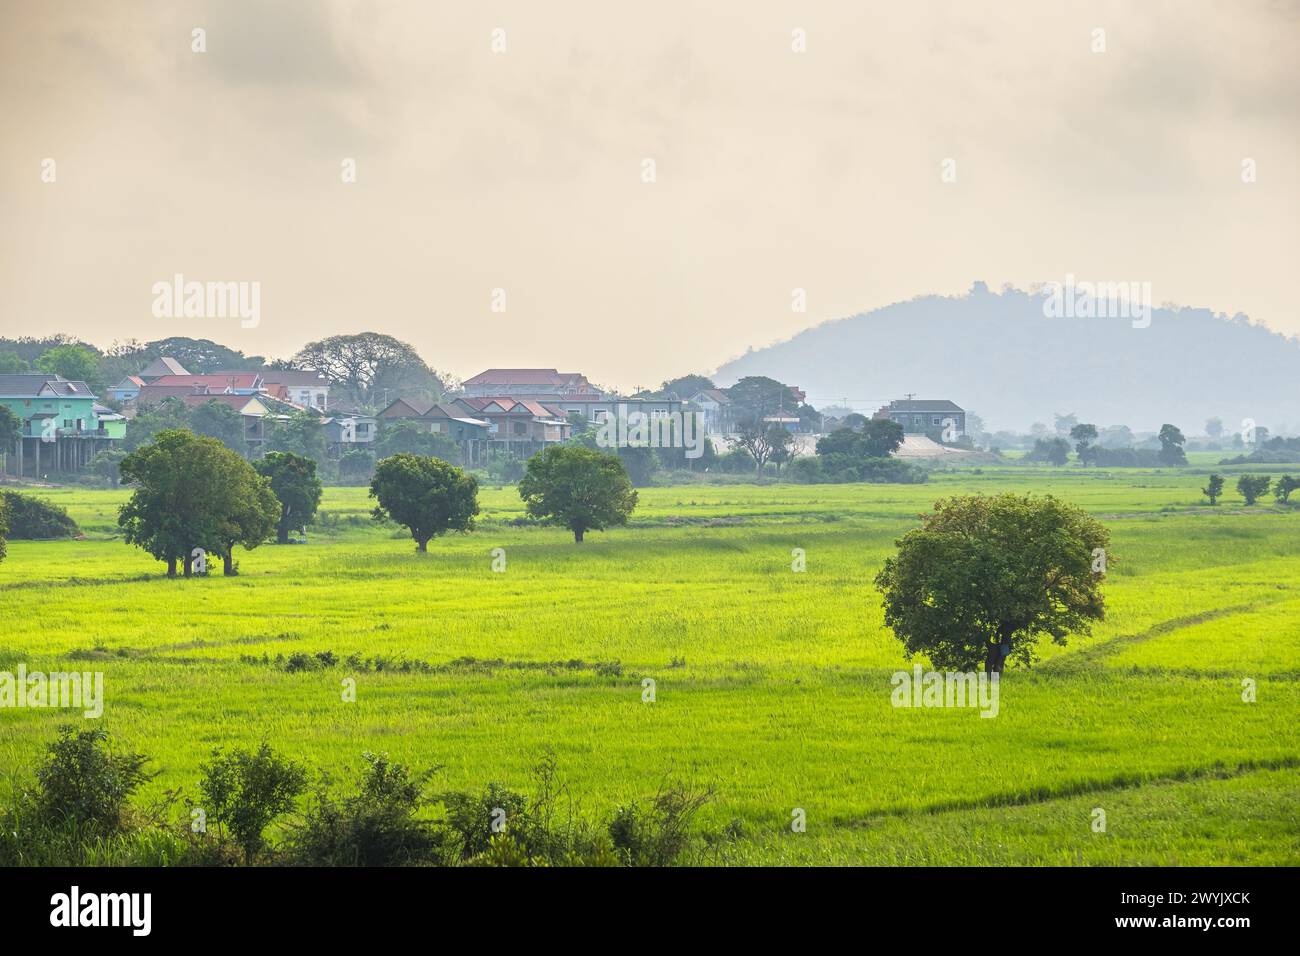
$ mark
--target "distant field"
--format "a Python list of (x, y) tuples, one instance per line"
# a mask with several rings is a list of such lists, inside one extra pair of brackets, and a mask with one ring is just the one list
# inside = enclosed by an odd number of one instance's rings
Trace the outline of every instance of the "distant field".
[[(128, 493), (58, 488), (38, 493), (67, 507), (89, 537), (85, 541), (12, 542), (0, 570), (0, 669), (90, 667), (106, 673), (106, 725), (117, 738), (155, 757), (152, 792), (193, 783), (212, 746), (262, 740), (328, 770), (354, 766), (365, 749), (423, 766), (443, 765), (440, 781), (456, 788), (497, 780), (527, 790), (528, 770), (549, 747), (574, 792), (594, 811), (653, 793), (666, 775), (717, 788), (702, 823), (744, 822), (736, 863), (1300, 864), (1300, 512), (1262, 505), (1246, 510), (1231, 493), (1217, 509), (1202, 505), (1203, 472), (988, 468), (937, 474), (928, 485), (696, 485), (642, 490), (632, 526), (590, 536), (581, 547), (564, 531), (526, 526), (515, 489), (484, 487), (479, 531), (433, 542), (422, 557), (402, 531), (373, 524), (365, 489), (328, 489), (309, 544), (239, 552), (239, 577), (167, 581), (160, 563), (114, 539), (116, 510)], [(909, 664), (883, 622), (872, 578), (900, 535), (941, 496), (1007, 490), (1056, 494), (1096, 514), (1113, 532), (1105, 624), (1063, 648), (1046, 647), (1039, 667), (1006, 675), (996, 720), (969, 710), (901, 710), (890, 706), (890, 675)], [(23, 776), (65, 715), (50, 711), (0, 710), (0, 788)], [(285, 670), (274, 658), (302, 651), (421, 662), (428, 670)], [(340, 702), (340, 680), (356, 676), (358, 701)], [(807, 811), (807, 833), (790, 832), (793, 808)], [(1241, 701), (1242, 678), (1257, 680), (1257, 702)], [(806, 550), (807, 572), (791, 572), (791, 549)], [(1106, 809), (1107, 833), (1092, 833), (1090, 813)], [(643, 677), (657, 681), (655, 703), (642, 703)], [(506, 549), (507, 571), (490, 570), (496, 547)]]

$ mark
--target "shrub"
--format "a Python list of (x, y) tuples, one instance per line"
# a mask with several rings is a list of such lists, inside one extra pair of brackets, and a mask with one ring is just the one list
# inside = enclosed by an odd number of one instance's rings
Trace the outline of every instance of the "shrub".
[(9, 537), (13, 539), (41, 540), (74, 537), (80, 534), (79, 528), (64, 508), (41, 499), (11, 491), (3, 491), (3, 498), (8, 510)]
[(502, 824), (509, 826), (522, 816), (527, 806), (526, 798), (497, 783), (490, 783), (479, 793), (451, 792), (441, 795), (441, 801), (446, 808), (446, 823), (456, 839), (459, 858), (466, 861), (488, 850), (493, 835), (502, 831), (493, 828)]
[(329, 794), (324, 781), (288, 844), (291, 860), (305, 865), (388, 866), (440, 862), (447, 839), (446, 832), (430, 821), (419, 819), (416, 815), (431, 802), (424, 796), (424, 787), (433, 772), (416, 775), (405, 765), (390, 762), (387, 756), (366, 752), (363, 757), (367, 764), (357, 790), (339, 799)]
[(237, 749), (225, 754), (220, 748), (213, 751), (213, 760), (202, 767), (203, 777), (199, 786), (207, 816), (229, 832), (243, 853), (245, 863), (250, 863), (265, 847), (263, 832), (270, 823), (293, 807), (295, 798), (305, 789), (306, 774), (301, 766), (276, 754), (264, 741), (255, 753)]
[(368, 484), (373, 474), (375, 459), (371, 453), (362, 449), (350, 449), (339, 458), (338, 465), (338, 479), (341, 484), (357, 485)]
[(79, 732), (69, 725), (59, 729), (57, 740), (48, 746), (46, 762), (37, 770), (36, 807), (39, 821), (51, 825), (67, 823), (101, 834), (117, 833), (127, 828), (129, 797), (153, 776), (142, 769), (148, 757), (137, 753), (113, 754), (109, 748), (107, 731), (101, 728)]
[(740, 447), (736, 447), (717, 458), (716, 469), (727, 474), (753, 474), (756, 466), (755, 459), (748, 451)]
[(637, 802), (620, 806), (608, 826), (608, 832), (615, 848), (624, 863), (631, 866), (667, 866), (675, 862), (689, 846), (691, 841), (689, 826), (698, 810), (713, 799), (713, 789), (695, 790), (679, 786), (663, 787), (647, 807)]
[(830, 452), (813, 458), (799, 458), (785, 468), (784, 474), (789, 480), (799, 483), (844, 483), (857, 482), (880, 483), (923, 483), (929, 478), (924, 469), (908, 462), (893, 458), (863, 458), (851, 453), (839, 452)]
[(501, 483), (513, 483), (518, 481), (523, 477), (525, 469), (524, 463), (512, 455), (494, 452), (490, 456), (487, 463), (487, 473), (493, 481)]

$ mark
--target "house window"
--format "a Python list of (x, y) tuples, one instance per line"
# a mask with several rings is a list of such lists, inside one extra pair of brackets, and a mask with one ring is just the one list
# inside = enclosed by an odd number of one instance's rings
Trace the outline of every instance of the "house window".
[(514, 433), (517, 435), (524, 435), (527, 431), (527, 427), (525, 423), (521, 422), (516, 422), (514, 425)]
[(594, 420), (597, 422), (606, 422), (608, 415), (608, 410), (604, 409), (598, 409), (594, 411)]
[(369, 433), (370, 427), (368, 423), (358, 423), (357, 428), (357, 435), (368, 435)]
[(937, 415), (932, 417), (932, 425), (942, 425), (943, 423), (941, 417)]

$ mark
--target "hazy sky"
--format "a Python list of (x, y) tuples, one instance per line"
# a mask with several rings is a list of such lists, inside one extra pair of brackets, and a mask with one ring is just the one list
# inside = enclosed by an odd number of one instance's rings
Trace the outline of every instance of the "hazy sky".
[[(648, 385), (721, 362), (820, 322), (919, 295), (1065, 278), (1150, 281), (1154, 300), (1245, 313), (1284, 333), (1298, 333), (1300, 2), (848, 2), (315, 2), (0, 2), (0, 335), (71, 333), (97, 343), (188, 334), (274, 357), (327, 334), (375, 329), (411, 341), (434, 367), (467, 376), (489, 366), (560, 366), (612, 386)], [(154, 318), (152, 284), (178, 272), (191, 280), (261, 282), (261, 325), (245, 330), (236, 319)], [(791, 311), (793, 288), (807, 289), (807, 312)], [(205, 29), (207, 53), (191, 52), (193, 28)], [(343, 159), (356, 159), (357, 182), (341, 182)], [(1242, 160), (1254, 160), (1258, 181), (1242, 183)], [(494, 288), (505, 289), (506, 312), (491, 311)], [(55, 159), (55, 182), (42, 182), (44, 159)], [(654, 159), (656, 182), (643, 182), (643, 160)], [(940, 177), (947, 158), (955, 160), (956, 183)], [(493, 52), (493, 30), (504, 30), (505, 52)]]

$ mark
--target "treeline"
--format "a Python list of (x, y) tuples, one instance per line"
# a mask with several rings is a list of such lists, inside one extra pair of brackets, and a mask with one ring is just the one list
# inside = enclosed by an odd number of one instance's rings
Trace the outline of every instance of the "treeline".
[(207, 374), (220, 371), (309, 370), (324, 373), (330, 381), (332, 403), (373, 411), (378, 404), (405, 397), (439, 401), (455, 381), (452, 376), (434, 371), (410, 344), (382, 333), (364, 332), (334, 336), (308, 343), (288, 359), (267, 360), (264, 356), (246, 354), (207, 339), (171, 337), (144, 343), (133, 340), (116, 344), (105, 350), (69, 336), (0, 338), (0, 373), (45, 372), (88, 383), (104, 403), (113, 405), (103, 390), (139, 372), (159, 357), (175, 358), (190, 374)]
[(346, 788), (334, 786), (330, 777), (263, 744), (255, 749), (216, 748), (202, 766), (192, 794), (176, 788), (148, 806), (137, 802), (140, 789), (154, 778), (148, 755), (111, 745), (107, 730), (63, 727), (47, 749), (30, 782), (18, 785), (0, 815), (0, 866), (174, 865), (431, 866), (658, 866), (704, 862), (721, 853), (744, 832), (739, 820), (716, 832), (697, 827), (697, 813), (714, 798), (713, 789), (667, 783), (651, 798), (625, 803), (592, 820), (580, 814), (549, 753), (533, 769), (531, 794), (491, 782), (476, 790), (437, 790), (434, 770), (421, 771), (376, 753), (362, 753), (363, 767)]
[[(1069, 435), (1074, 442), (1073, 450), (1081, 466), (1136, 467), (1179, 467), (1188, 465), (1184, 446), (1187, 440), (1179, 428), (1171, 424), (1163, 424), (1157, 436), (1159, 449), (1109, 448), (1099, 443), (1099, 432), (1096, 425), (1089, 423), (1076, 423), (1070, 428)], [(1069, 461), (1071, 446), (1064, 437), (1039, 438), (1022, 460), (1031, 463), (1043, 463), (1064, 467)]]
[[(288, 452), (272, 452), (251, 463), (215, 439), (180, 429), (167, 429), (120, 460), (120, 481), (134, 490), (119, 510), (118, 523), (126, 543), (136, 545), (167, 565), (167, 577), (207, 575), (209, 559), (221, 558), (224, 575), (237, 575), (236, 548), (252, 550), (271, 540), (286, 545), (314, 519), (323, 489), (314, 459)], [(541, 523), (563, 526), (581, 543), (587, 533), (625, 524), (637, 503), (637, 494), (619, 457), (577, 445), (551, 445), (528, 460), (517, 487), (529, 517)], [(426, 552), (429, 540), (449, 532), (469, 533), (479, 512), (477, 478), (440, 458), (401, 452), (379, 460), (370, 483), (370, 496), (377, 501), (371, 517), (407, 528), (419, 552)], [(25, 537), (58, 537), (75, 533), (75, 526), (62, 509), (13, 492), (0, 497), (0, 559), (4, 559), (5, 534), (14, 526)]]
[(1218, 463), (1223, 465), (1264, 463), (1273, 464), (1283, 464), (1300, 463), (1300, 437), (1273, 437), (1255, 443), (1251, 453), (1223, 459)]
[[(1300, 488), (1300, 478), (1284, 474), (1274, 483), (1269, 475), (1239, 475), (1235, 488), (1246, 506), (1253, 506), (1271, 491), (1279, 504), (1289, 505), (1290, 494)], [(1209, 500), (1209, 504), (1213, 506), (1218, 504), (1218, 499), (1222, 496), (1225, 483), (1224, 477), (1212, 473), (1208, 478), (1206, 487), (1201, 491)]]

